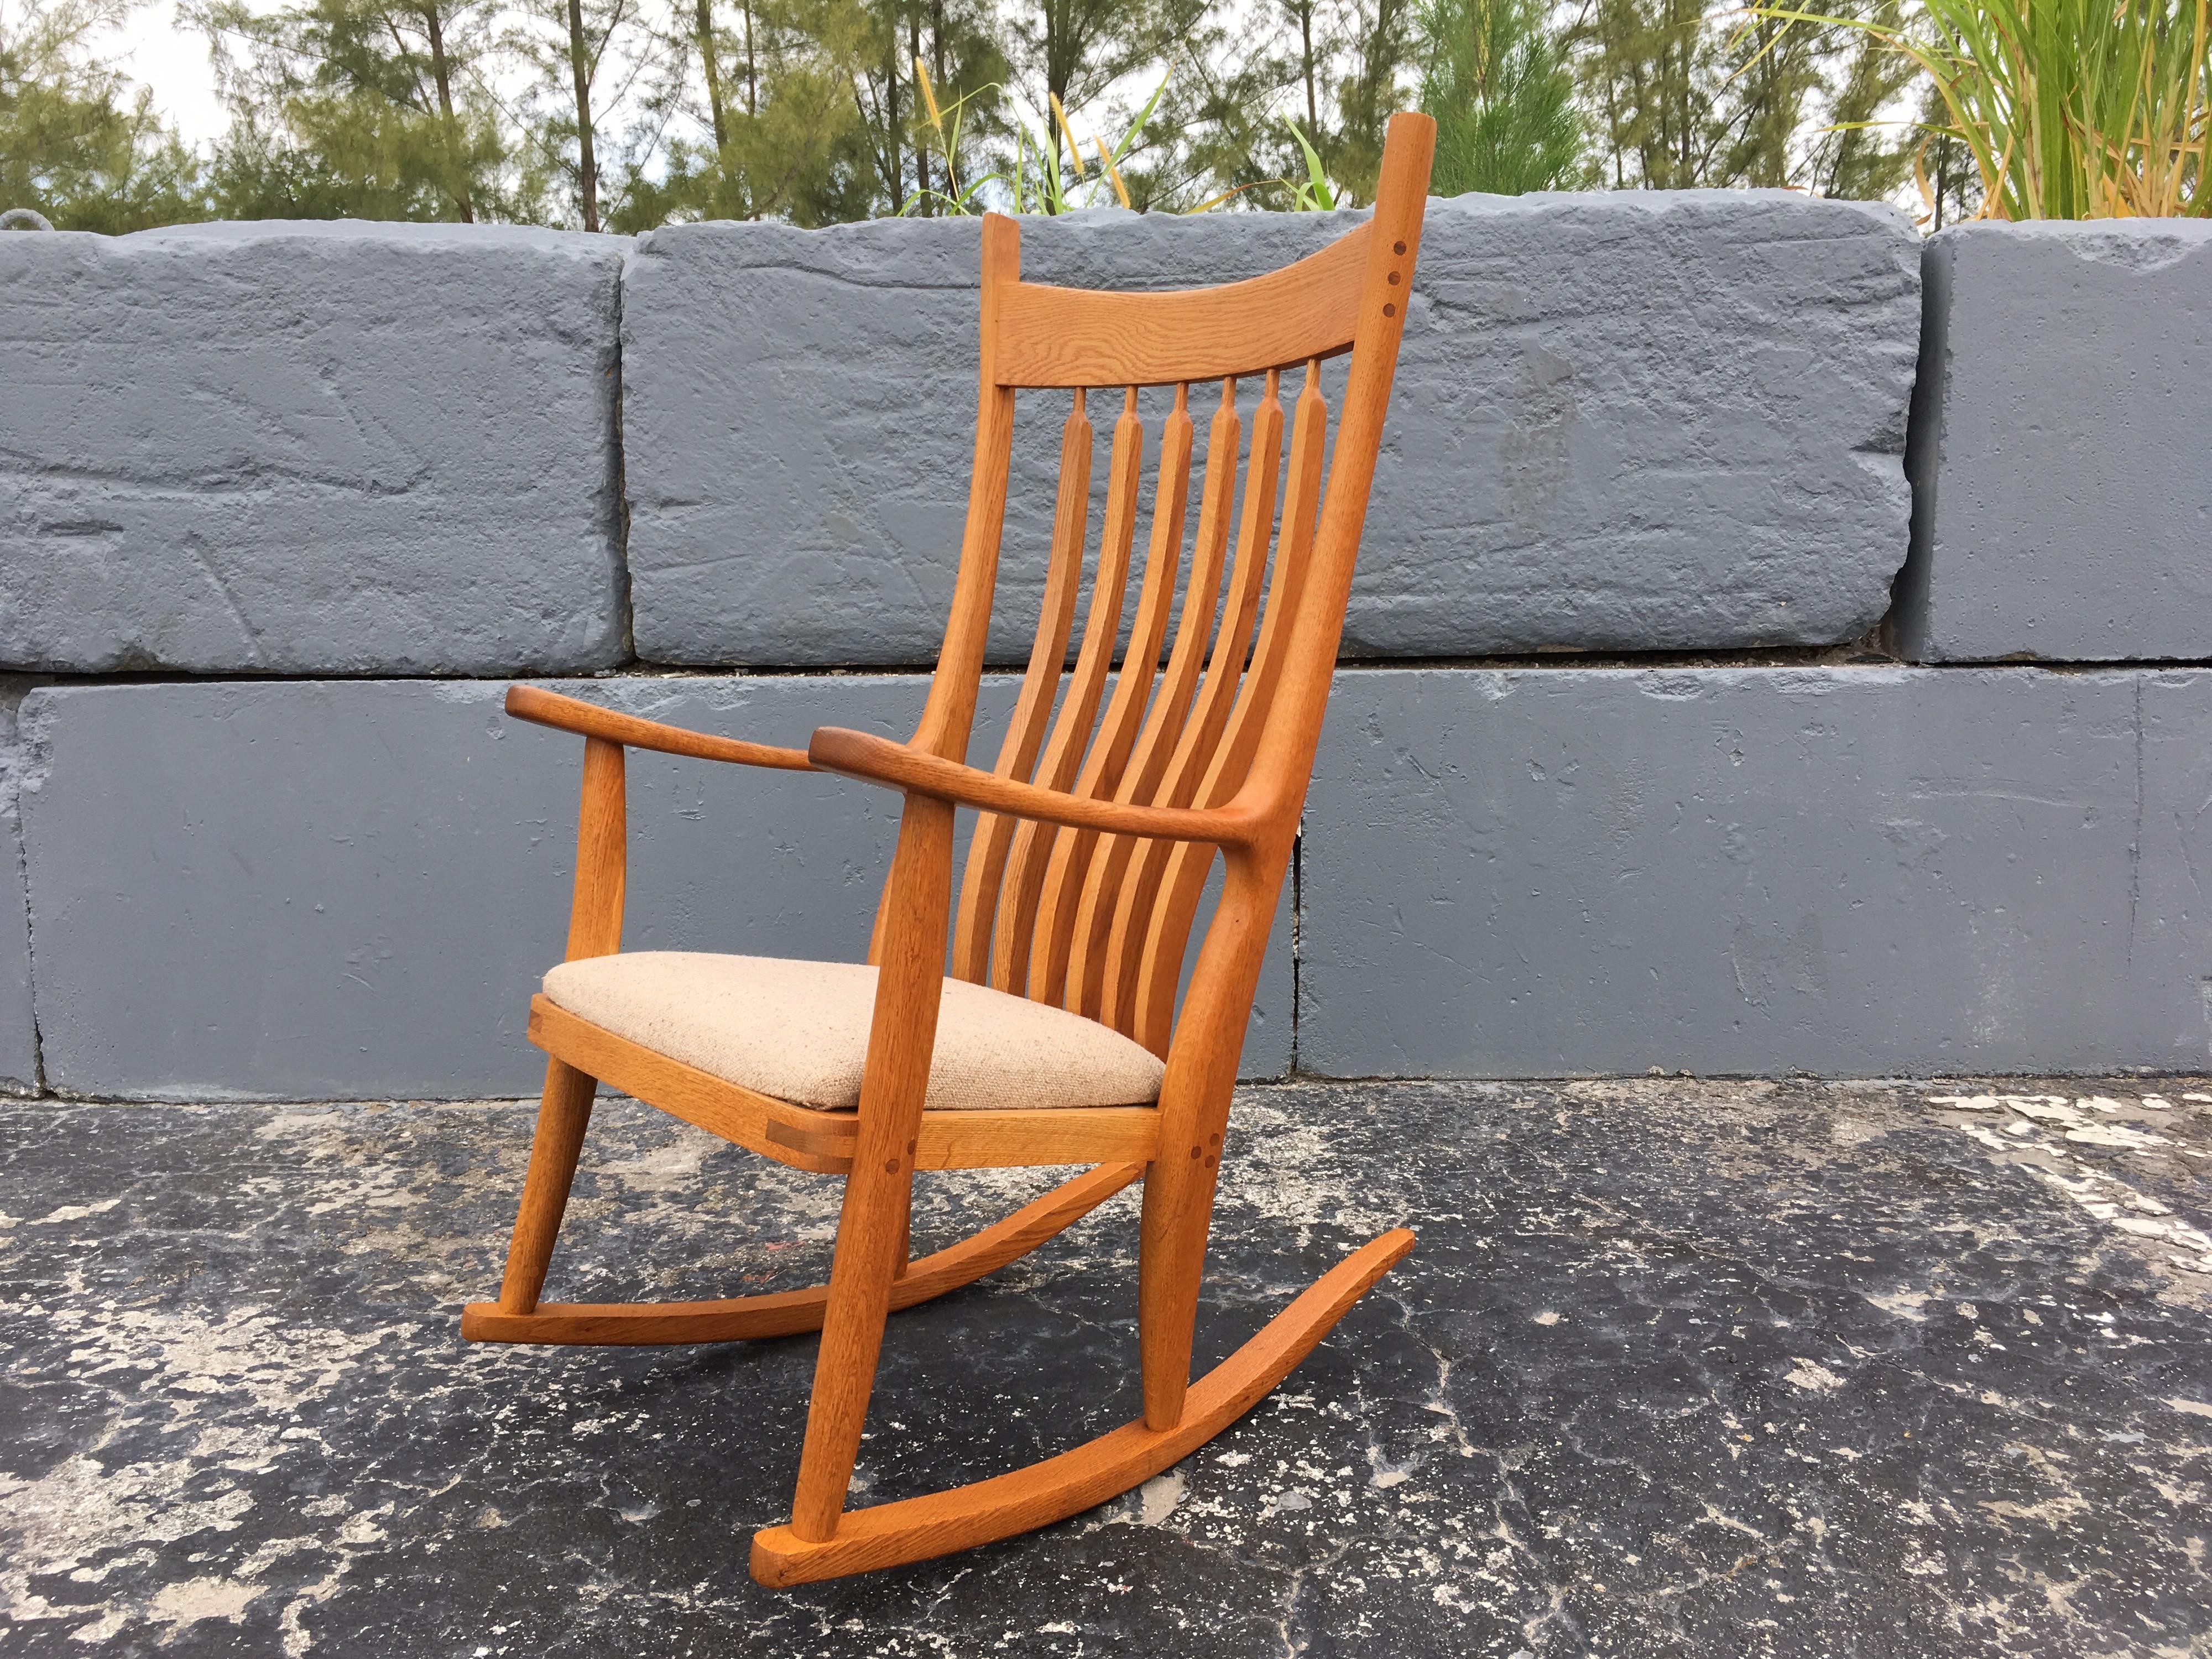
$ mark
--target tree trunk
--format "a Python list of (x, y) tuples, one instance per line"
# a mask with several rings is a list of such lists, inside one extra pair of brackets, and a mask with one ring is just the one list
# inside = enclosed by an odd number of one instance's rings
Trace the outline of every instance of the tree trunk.
[(425, 4), (422, 13), (431, 52), (434, 77), (440, 104), (447, 160), (456, 171), (454, 191), (462, 222), (474, 223), (473, 206), (465, 167), (454, 150), (458, 133), (451, 89), (450, 66), (444, 42), (441, 18), (436, 3)]
[(890, 197), (890, 210), (895, 214), (901, 204), (903, 179), (903, 161), (900, 121), (899, 81), (897, 74), (896, 21), (893, 17), (888, 33), (886, 66), (886, 176)]
[(1306, 136), (1310, 143), (1318, 146), (1320, 143), (1316, 90), (1316, 72), (1312, 34), (1313, 0), (1304, 0), (1299, 9), (1302, 42), (1302, 64), (1308, 121)]
[[(915, 159), (918, 196), (926, 198), (929, 189), (929, 177), (927, 143), (918, 137)], [(908, 12), (909, 38), (909, 61), (918, 66), (921, 58), (919, 10), (915, 9)], [(917, 121), (924, 112), (919, 86), (916, 91)]]
[[(951, 87), (945, 70), (945, 0), (931, 0), (932, 38), (932, 58), (936, 83), (941, 98)], [(951, 150), (952, 131), (945, 134), (947, 148), (945, 158), (945, 189), (948, 195), (956, 193), (957, 186), (957, 160)]]
[(745, 0), (744, 9), (747, 92), (747, 109), (749, 116), (757, 117), (757, 82), (754, 41), (754, 22), (751, 0)]
[(696, 0), (696, 13), (697, 40), (709, 101), (712, 126), (719, 161), (727, 143), (726, 116), (713, 31), (710, 0)]
[(576, 105), (580, 155), (580, 192), (584, 230), (595, 234), (599, 228), (599, 188), (590, 101), (590, 79), (580, 0), (568, 0), (569, 45)]

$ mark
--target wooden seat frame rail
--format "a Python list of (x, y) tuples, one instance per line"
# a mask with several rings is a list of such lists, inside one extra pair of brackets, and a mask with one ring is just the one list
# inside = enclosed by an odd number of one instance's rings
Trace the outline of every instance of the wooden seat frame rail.
[[(1422, 115), (1392, 118), (1370, 219), (1310, 258), (1252, 281), (1188, 292), (1112, 294), (1022, 283), (1016, 222), (994, 215), (982, 222), (981, 376), (969, 511), (949, 624), (919, 728), (906, 744), (823, 727), (804, 751), (702, 734), (527, 686), (510, 691), (509, 714), (586, 738), (568, 960), (619, 951), (626, 869), (625, 750), (634, 748), (767, 769), (834, 772), (900, 792), (904, 800), (869, 958), (879, 969), (857, 1111), (825, 1111), (773, 1098), (655, 1053), (538, 996), (529, 1035), (549, 1055), (545, 1087), (499, 1299), (466, 1308), (462, 1334), (477, 1341), (673, 1344), (822, 1333), (791, 1520), (755, 1534), (750, 1566), (762, 1582), (786, 1585), (903, 1564), (1013, 1534), (1080, 1511), (1160, 1472), (1230, 1425), (1285, 1376), (1414, 1242), (1394, 1229), (1350, 1254), (1206, 1376), (1190, 1378), (1193, 1330), (1237, 1066), (1329, 694), (1418, 252), (1434, 129)], [(1139, 1179), (1140, 1419), (1059, 1455), (970, 1486), (856, 1510), (846, 1504), (888, 1317), (1019, 1258)], [(541, 1295), (599, 1081), (769, 1158), (846, 1182), (828, 1285), (720, 1301), (612, 1304), (545, 1303)], [(928, 1110), (925, 1097), (946, 974), (1098, 1019), (1160, 1054), (1165, 1072), (1155, 1105), (1079, 1109)], [(995, 766), (965, 763), (988, 643), (1011, 464), (1018, 388), (1070, 391), (1050, 554), (1035, 642)], [(915, 1169), (1092, 1165), (1016, 1212), (935, 1255), (909, 1259), (911, 1183)], [(1092, 501), (1087, 390), (1121, 388), (1085, 634), (1067, 667)], [(1137, 392), (1172, 386), (1173, 408), (1160, 429), (1148, 553), (1117, 670), (1146, 441)], [(1216, 381), (1195, 531), (1183, 558), (1194, 447), (1190, 386)], [(1178, 1007), (1177, 983), (1215, 859), (1224, 884)], [(1319, 364), (1348, 351), (1337, 435), (1329, 448)], [(955, 904), (955, 809), (979, 810)], [(1247, 443), (1237, 385), (1263, 382)], [(1279, 392), (1285, 372), (1304, 374), (1287, 425)]]

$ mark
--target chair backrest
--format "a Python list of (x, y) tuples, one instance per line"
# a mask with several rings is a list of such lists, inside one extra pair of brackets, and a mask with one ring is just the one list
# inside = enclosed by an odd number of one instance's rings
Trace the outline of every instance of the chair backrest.
[[(1372, 216), (1316, 254), (1258, 278), (1206, 289), (1135, 293), (1072, 289), (1021, 282), (1016, 222), (990, 215), (982, 225), (981, 377), (969, 502), (955, 599), (916, 745), (964, 761), (984, 659), (1008, 486), (1018, 388), (1071, 391), (1041, 614), (1018, 696), (995, 759), (996, 774), (1091, 798), (1172, 806), (1255, 805), (1281, 823), (1253, 876), (1271, 908), (1283, 874), (1326, 703), (1396, 359), (1425, 207), (1434, 124), (1405, 114), (1391, 121)], [(973, 830), (953, 924), (952, 973), (1097, 1018), (1164, 1054), (1173, 1024), (1176, 983), (1214, 848), (1112, 836), (985, 814)], [(1138, 413), (1138, 388), (1172, 386), (1174, 404), (1157, 434), (1147, 546), (1117, 677), (1113, 661), (1127, 611), (1148, 436)], [(1089, 603), (1072, 671), (1066, 666), (1091, 527), (1095, 403), (1113, 430)], [(1209, 423), (1195, 535), (1184, 558), (1196, 403)], [(1350, 352), (1333, 451), (1319, 364)], [(1259, 380), (1241, 496), (1236, 471), (1246, 434), (1238, 389)]]

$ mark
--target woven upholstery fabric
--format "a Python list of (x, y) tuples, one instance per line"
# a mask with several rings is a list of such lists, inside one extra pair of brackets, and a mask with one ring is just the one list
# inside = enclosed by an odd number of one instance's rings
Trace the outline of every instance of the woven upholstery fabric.
[[(544, 994), (559, 1007), (653, 1051), (769, 1097), (818, 1109), (854, 1109), (859, 1103), (878, 969), (866, 965), (692, 952), (635, 952), (563, 963), (544, 976)], [(949, 978), (945, 981), (925, 1108), (934, 1110), (1072, 1108), (1150, 1104), (1156, 1103), (1164, 1070), (1161, 1060), (1140, 1045), (1097, 1021), (997, 990)]]

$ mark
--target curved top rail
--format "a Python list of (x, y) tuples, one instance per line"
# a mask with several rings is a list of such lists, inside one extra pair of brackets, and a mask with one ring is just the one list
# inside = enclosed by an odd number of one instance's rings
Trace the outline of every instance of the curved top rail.
[(1320, 251), (1291, 264), (1249, 280), (1206, 289), (1153, 292), (1087, 290), (1017, 282), (1001, 290), (992, 374), (1000, 387), (1045, 387), (1136, 386), (1205, 381), (1251, 374), (1342, 352), (1353, 343), (1370, 228), (1363, 223)]

